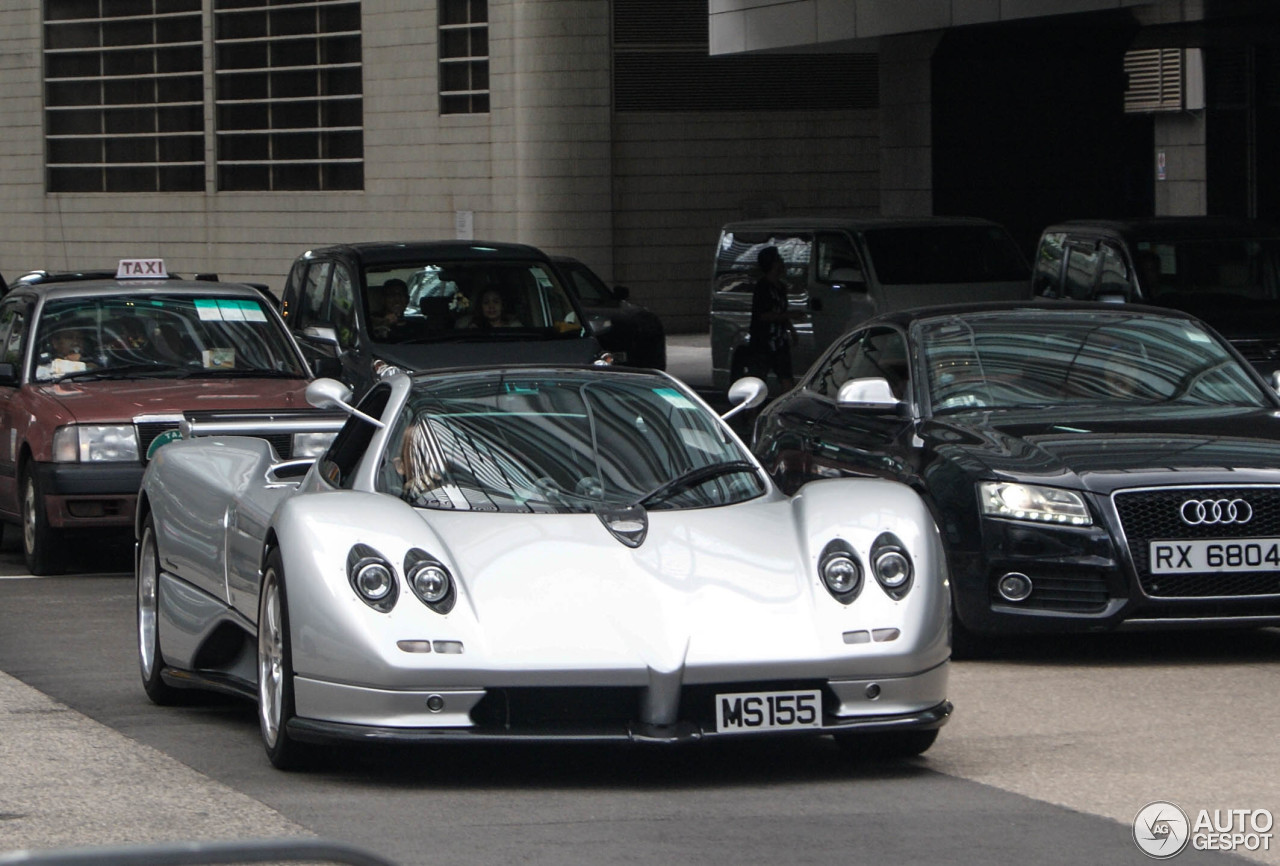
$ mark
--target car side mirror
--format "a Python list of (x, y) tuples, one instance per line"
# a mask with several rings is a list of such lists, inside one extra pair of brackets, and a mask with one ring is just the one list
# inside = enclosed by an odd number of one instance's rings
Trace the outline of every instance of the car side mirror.
[(626, 286), (618, 285), (614, 287), (613, 292), (617, 300), (622, 301), (630, 300), (630, 289)]
[(353, 394), (352, 390), (340, 381), (330, 378), (318, 378), (311, 381), (306, 387), (305, 394), (308, 404), (319, 409), (335, 409), (363, 420), (380, 428), (385, 426), (383, 422), (361, 411), (350, 404)]
[(866, 279), (862, 269), (843, 267), (833, 269), (827, 277), (833, 288), (863, 292), (867, 291)]
[(335, 351), (338, 349), (339, 345), (336, 329), (330, 326), (308, 326), (301, 331), (301, 336), (309, 340), (319, 344), (331, 345)]
[(904, 403), (895, 396), (889, 383), (886, 379), (878, 377), (850, 379), (841, 386), (837, 394), (837, 403), (840, 407), (897, 413)]
[(338, 358), (334, 357), (320, 356), (311, 361), (312, 372), (314, 376), (336, 379), (341, 377), (343, 370), (342, 363)]
[(739, 412), (756, 407), (762, 404), (768, 395), (768, 384), (758, 377), (748, 376), (737, 380), (730, 387), (727, 395), (730, 403), (734, 406), (728, 411), (720, 416), (726, 420)]
[(10, 386), (18, 384), (18, 379), (16, 366), (11, 363), (0, 363), (0, 385), (5, 385)]

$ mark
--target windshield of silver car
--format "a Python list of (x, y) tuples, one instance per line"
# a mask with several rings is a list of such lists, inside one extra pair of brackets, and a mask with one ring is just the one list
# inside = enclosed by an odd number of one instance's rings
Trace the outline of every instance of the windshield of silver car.
[(615, 377), (586, 373), (554, 376), (483, 374), (451, 377), (443, 384), (416, 384), (383, 458), (379, 474), (379, 488), (419, 507), (510, 512), (590, 512), (600, 508), (639, 504), (648, 509), (701, 508), (732, 504), (762, 495), (766, 488), (753, 463), (715, 417), (668, 380), (656, 377)]
[(44, 304), (35, 336), (32, 378), (38, 382), (72, 378), (108, 378), (214, 376), (304, 378), (308, 375), (282, 326), (272, 318), (264, 303), (254, 298), (147, 294), (50, 300)]
[(1082, 404), (1268, 407), (1274, 406), (1244, 367), (1218, 339), (1190, 320), (1137, 315), (1019, 310), (1011, 313), (944, 317), (917, 324), (914, 335), (925, 367), (929, 401), (934, 411), (961, 411), (974, 408), (1069, 407)]

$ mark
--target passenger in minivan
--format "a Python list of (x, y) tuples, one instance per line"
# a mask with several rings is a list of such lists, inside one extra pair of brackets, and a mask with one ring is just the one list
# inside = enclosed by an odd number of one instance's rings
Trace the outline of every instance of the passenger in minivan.
[(758, 253), (757, 260), (761, 275), (754, 288), (749, 329), (749, 345), (750, 359), (747, 369), (748, 374), (767, 380), (770, 371), (775, 374), (782, 389), (787, 392), (795, 385), (792, 367), (791, 346), (796, 340), (796, 331), (788, 310), (788, 287), (784, 280), (786, 270), (785, 265), (777, 246), (767, 246)]

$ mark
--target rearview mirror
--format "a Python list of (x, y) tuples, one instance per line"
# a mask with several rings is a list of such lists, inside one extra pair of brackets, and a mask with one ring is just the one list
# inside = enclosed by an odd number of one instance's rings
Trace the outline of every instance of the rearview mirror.
[(859, 269), (855, 268), (842, 267), (833, 269), (827, 278), (834, 288), (840, 288), (855, 291), (867, 291), (865, 274)]
[(327, 378), (318, 378), (308, 384), (305, 393), (307, 401), (311, 406), (321, 409), (334, 409), (359, 418), (377, 427), (381, 428), (385, 426), (381, 421), (360, 411), (349, 404), (353, 391), (338, 380)]
[(886, 379), (878, 377), (850, 379), (841, 386), (837, 394), (837, 405), (844, 407), (890, 411), (896, 411), (903, 404), (893, 393), (891, 386)]
[(747, 376), (736, 381), (731, 385), (727, 396), (733, 408), (721, 415), (721, 419), (727, 419), (742, 411), (756, 407), (763, 403), (768, 393), (768, 387), (765, 381), (757, 377)]

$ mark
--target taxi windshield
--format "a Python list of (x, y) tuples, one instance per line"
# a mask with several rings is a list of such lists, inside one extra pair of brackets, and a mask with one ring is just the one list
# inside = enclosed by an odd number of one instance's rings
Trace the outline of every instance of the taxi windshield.
[(379, 488), (424, 508), (483, 511), (572, 513), (633, 504), (656, 510), (716, 507), (761, 496), (766, 491), (755, 465), (713, 415), (669, 381), (656, 377), (605, 379), (584, 374), (549, 377), (481, 374), (416, 385), (384, 455)]
[(144, 296), (116, 296), (50, 300), (44, 305), (35, 339), (33, 380), (52, 381), (67, 378), (125, 378), (163, 376), (294, 377), (304, 378), (308, 375), (281, 326), (271, 316), (264, 303), (254, 298), (148, 294)]

